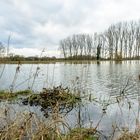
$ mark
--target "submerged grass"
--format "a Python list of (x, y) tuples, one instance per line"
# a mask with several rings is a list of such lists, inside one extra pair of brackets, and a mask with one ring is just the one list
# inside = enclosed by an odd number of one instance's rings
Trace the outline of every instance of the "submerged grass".
[(22, 103), (25, 105), (29, 105), (28, 104), (32, 106), (40, 106), (42, 111), (46, 114), (44, 114), (47, 118), (50, 112), (51, 113), (57, 110), (58, 110), (59, 113), (67, 113), (71, 111), (75, 106), (76, 108), (77, 102), (78, 104), (81, 100), (81, 97), (79, 95), (71, 93), (68, 88), (64, 88), (60, 86), (56, 87), (51, 88), (53, 89), (48, 89), (44, 88), (42, 92), (38, 94), (33, 94), (28, 97), (24, 99)]
[(28, 90), (21, 90), (14, 93), (17, 95), (29, 95), (33, 93), (32, 91), (27, 89)]
[(11, 93), (10, 91), (1, 90), (0, 93), (0, 100), (4, 100), (2, 101), (6, 100), (10, 100), (17, 99), (18, 96), (26, 96), (32, 94), (32, 91), (30, 90), (23, 90)]

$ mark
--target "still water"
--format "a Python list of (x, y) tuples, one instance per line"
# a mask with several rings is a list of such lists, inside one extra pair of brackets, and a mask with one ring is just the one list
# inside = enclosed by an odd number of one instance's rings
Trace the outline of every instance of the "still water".
[[(139, 88), (140, 80), (139, 82), (140, 68), (140, 61), (124, 61), (121, 63), (110, 62), (102, 62), (98, 64), (94, 62), (82, 63), (74, 64), (76, 63), (67, 63), (43, 64), (25, 64), (21, 65), (18, 71), (16, 73), (17, 65), (13, 64), (0, 65), (0, 71), (1, 75), (0, 80), (0, 90), (9, 90), (12, 86), (13, 90), (21, 90), (25, 89), (30, 88), (35, 91), (41, 91), (45, 87), (50, 87), (62, 85), (73, 89), (75, 88), (79, 90), (81, 94), (86, 96), (91, 95), (93, 102), (86, 102), (85, 100), (84, 106), (80, 109), (82, 110), (81, 119), (85, 127), (91, 125), (95, 127), (98, 123), (101, 118), (100, 124), (98, 127), (102, 132), (109, 135), (113, 131), (111, 126), (119, 126), (120, 130), (122, 125), (126, 127), (133, 130), (135, 126), (135, 120), (137, 116), (138, 112)], [(75, 126), (76, 116), (76, 112), (74, 109), (67, 117), (68, 121), (71, 125)], [(118, 98), (119, 100), (121, 95), (126, 95), (122, 102), (116, 103)], [(105, 108), (105, 114), (102, 113)]]

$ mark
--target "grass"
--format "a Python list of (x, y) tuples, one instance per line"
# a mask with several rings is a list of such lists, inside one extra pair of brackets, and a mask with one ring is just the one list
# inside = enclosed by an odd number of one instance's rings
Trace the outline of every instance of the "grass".
[(99, 136), (96, 135), (96, 130), (93, 128), (76, 128), (72, 129), (69, 133), (68, 135), (67, 133), (67, 139), (70, 140), (97, 140)]
[(29, 95), (33, 93), (31, 90), (21, 90), (14, 93), (17, 95), (25, 95), (23, 96)]
[(117, 139), (120, 140), (140, 140), (140, 132), (136, 132), (132, 133), (133, 132), (126, 132), (128, 133), (124, 133)]
[[(50, 120), (46, 123), (47, 119), (46, 118), (44, 122), (35, 114), (30, 112), (30, 113), (23, 114), (25, 113), (20, 114), (14, 119), (9, 119), (8, 113), (4, 111), (5, 113), (5, 117), (0, 117), (0, 121), (3, 122), (6, 120), (8, 120), (8, 123), (5, 123), (3, 129), (1, 126), (0, 129), (0, 139), (3, 140), (19, 140), (23, 139), (40, 140), (98, 140), (101, 135), (97, 129), (96, 127), (87, 128), (81, 127), (82, 128), (77, 127), (72, 129), (65, 123), (63, 119), (58, 116), (64, 111), (71, 111), (76, 105), (78, 103), (81, 101), (81, 98), (76, 94), (71, 93), (68, 88), (64, 88), (60, 86), (58, 87), (54, 87), (51, 89), (43, 89), (43, 91), (38, 94), (33, 94), (31, 90), (23, 90), (12, 93), (5, 91), (0, 90), (0, 99), (3, 100), (10, 100), (17, 99), (18, 96), (29, 96), (26, 98), (24, 98), (27, 103), (27, 104), (34, 105), (38, 105), (42, 107), (42, 108), (48, 111), (44, 113), (48, 113), (51, 115), (47, 116)], [(140, 138), (140, 132), (125, 132), (119, 137), (115, 139), (117, 140), (139, 140)], [(60, 128), (59, 127), (60, 125), (64, 127), (67, 127), (68, 131), (62, 133)], [(11, 123), (9, 120), (12, 120)], [(1, 116), (1, 111), (0, 114)]]
[[(69, 133), (62, 133), (59, 126), (60, 126), (60, 121), (62, 126), (64, 124), (65, 124), (62, 120), (62, 122), (58, 118), (54, 119), (56, 120), (52, 119), (48, 122), (50, 123), (45, 123), (44, 121), (37, 117), (37, 115), (33, 113), (29, 112), (28, 113), (22, 112), (22, 113), (17, 115), (15, 118), (10, 121), (6, 122), (3, 128), (0, 128), (0, 139), (3, 140), (19, 140), (23, 139), (40, 140), (97, 140), (99, 136), (95, 136), (95, 130), (91, 128), (76, 128), (71, 130), (67, 132)], [(10, 117), (6, 115), (9, 113), (5, 114), (5, 118), (9, 118)]]
[(32, 91), (30, 90), (23, 90), (11, 93), (8, 91), (1, 90), (0, 93), (0, 100), (12, 100), (17, 99), (18, 96), (26, 96), (32, 94)]
[(77, 103), (81, 102), (81, 100), (80, 96), (72, 93), (67, 88), (65, 89), (60, 86), (58, 87), (54, 87), (51, 89), (44, 89), (41, 93), (37, 94), (33, 94), (28, 97), (24, 99), (22, 103), (25, 105), (29, 105), (28, 104), (32, 106), (41, 106), (41, 110), (46, 113), (44, 114), (47, 118), (49, 112), (50, 113), (53, 112), (57, 110), (59, 111), (59, 113), (65, 112), (66, 113), (70, 112), (75, 106), (76, 108)]
[(2, 90), (0, 92), (0, 100), (3, 101), (7, 101), (18, 100), (20, 96), (24, 96), (24, 98), (20, 98), (20, 99), (24, 106), (25, 105), (36, 106), (40, 106), (42, 111), (44, 112), (44, 116), (47, 117), (53, 112), (59, 111), (57, 112), (62, 113), (68, 114), (74, 107), (76, 107), (79, 102), (81, 102), (81, 99), (79, 95), (74, 94), (70, 92), (68, 88), (65, 88), (65, 89), (60, 86), (57, 87), (53, 87), (52, 89), (45, 89), (44, 87), (43, 91), (38, 94), (36, 93), (34, 93), (30, 90), (26, 90), (16, 91), (11, 93), (10, 91), (6, 91)]

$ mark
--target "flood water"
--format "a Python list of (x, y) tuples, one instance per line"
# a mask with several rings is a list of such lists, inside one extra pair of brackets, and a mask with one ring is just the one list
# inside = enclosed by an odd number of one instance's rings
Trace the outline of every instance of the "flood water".
[[(41, 91), (43, 87), (50, 87), (62, 85), (74, 89), (74, 88), (78, 89), (83, 96), (90, 97), (87, 95), (91, 95), (93, 101), (86, 102), (85, 100), (84, 106), (81, 107), (81, 121), (83, 124), (83, 126), (87, 126), (91, 125), (95, 127), (101, 118), (100, 124), (98, 127), (102, 132), (106, 134), (110, 134), (113, 130), (112, 125), (117, 126), (122, 130), (121, 126), (124, 126), (128, 128), (133, 130), (135, 127), (135, 120), (138, 115), (139, 94), (140, 80), (139, 82), (140, 68), (140, 61), (124, 61), (121, 63), (110, 62), (108, 61), (106, 62), (102, 62), (99, 64), (93, 62), (74, 64), (76, 63), (67, 63), (43, 64), (26, 64), (20, 65), (19, 71), (16, 73), (17, 64), (12, 64), (0, 65), (0, 73), (2, 73), (0, 79), (0, 90), (9, 90), (12, 85), (13, 90), (21, 90), (25, 89), (30, 88), (35, 91)], [(74, 126), (76, 119), (76, 110), (70, 112), (66, 119), (68, 119), (69, 123)], [(121, 100), (118, 104), (117, 101), (123, 95), (125, 95), (125, 98), (121, 98), (122, 102)], [(103, 112), (105, 108), (105, 112)]]

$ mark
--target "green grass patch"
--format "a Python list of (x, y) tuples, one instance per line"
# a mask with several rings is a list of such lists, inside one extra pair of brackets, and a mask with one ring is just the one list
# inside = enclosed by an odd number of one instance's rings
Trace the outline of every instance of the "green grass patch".
[(73, 140), (77, 139), (82, 140), (97, 140), (98, 138), (97, 133), (96, 135), (96, 130), (93, 128), (76, 128), (72, 129), (69, 133), (68, 135), (67, 133), (67, 139)]
[(7, 91), (0, 91), (0, 100), (10, 100), (16, 98), (18, 96), (14, 93), (11, 93)]
[(13, 100), (18, 98), (18, 96), (26, 96), (32, 94), (32, 91), (30, 90), (24, 90), (18, 91), (11, 93), (9, 91), (1, 90), (0, 93), (0, 100)]
[(16, 95), (28, 95), (32, 94), (32, 91), (30, 90), (23, 90), (15, 92)]

